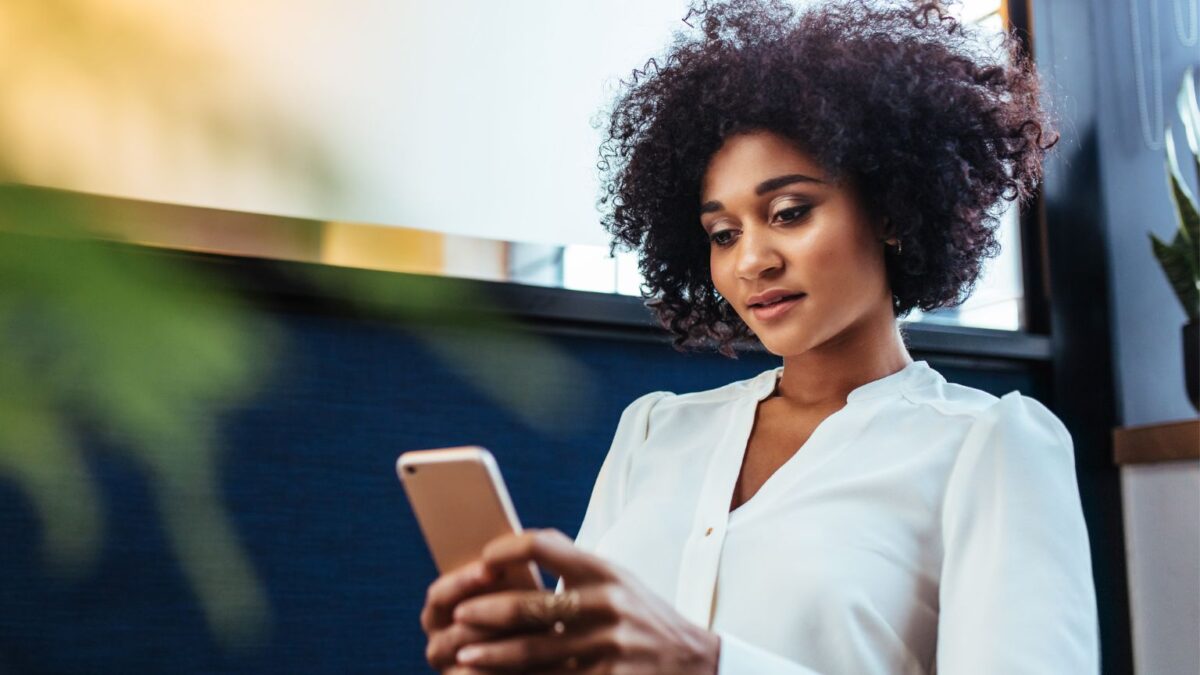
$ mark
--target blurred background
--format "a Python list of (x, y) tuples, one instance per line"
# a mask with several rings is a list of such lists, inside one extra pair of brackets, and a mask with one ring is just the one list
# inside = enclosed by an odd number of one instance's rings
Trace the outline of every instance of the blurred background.
[[(138, 230), (139, 240), (282, 257), (300, 255), (322, 262), (536, 284), (637, 296), (641, 282), (633, 252), (612, 257), (594, 205), (599, 188), (596, 167), (601, 113), (631, 69), (659, 52), (682, 18), (685, 2), (521, 2), (502, 5), (461, 0), (433, 3), (362, 0), (350, 10), (324, 1), (191, 4), (137, 0), (16, 2), (5, 9), (5, 98), (3, 140), (10, 167), (22, 183), (145, 200), (325, 221), (317, 241), (259, 246), (250, 233), (172, 233)], [(1001, 231), (1004, 251), (966, 305), (917, 319), (1012, 330), (1022, 328), (1019, 232), (1012, 212)], [(954, 12), (994, 36), (1004, 29), (1000, 0), (970, 0)], [(384, 233), (361, 224), (392, 225)]]
[[(422, 671), (424, 642), (415, 618), (433, 569), (390, 466), (401, 450), (481, 443), (496, 452), (525, 523), (575, 532), (621, 409), (645, 391), (707, 389), (772, 368), (778, 360), (758, 349), (737, 359), (675, 353), (642, 306), (635, 253), (610, 250), (596, 210), (598, 122), (624, 76), (660, 52), (688, 9), (682, 0), (356, 1), (5, 0), (0, 15), (0, 539), (0, 673)], [(1184, 378), (1190, 300), (1180, 305), (1147, 235), (1171, 242), (1184, 228), (1168, 177), (1167, 147), (1177, 148), (1177, 189), (1196, 195), (1195, 140), (1183, 132), (1180, 86), (1187, 66), (1200, 65), (1197, 0), (968, 0), (950, 8), (992, 43), (1011, 30), (1035, 58), (1064, 134), (1036, 205), (999, 213), (1002, 250), (964, 305), (907, 317), (909, 348), (951, 379), (1001, 394), (1016, 388), (1050, 405), (1072, 431), (1100, 601), (1105, 673), (1200, 672), (1200, 501), (1200, 432)]]

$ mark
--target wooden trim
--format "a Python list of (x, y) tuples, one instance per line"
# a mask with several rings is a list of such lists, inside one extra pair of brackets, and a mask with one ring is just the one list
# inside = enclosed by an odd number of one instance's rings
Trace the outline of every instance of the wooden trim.
[(1132, 427), (1121, 427), (1113, 429), (1114, 460), (1117, 465), (1143, 464), (1172, 461), (1200, 460), (1200, 418), (1178, 422), (1164, 423)]

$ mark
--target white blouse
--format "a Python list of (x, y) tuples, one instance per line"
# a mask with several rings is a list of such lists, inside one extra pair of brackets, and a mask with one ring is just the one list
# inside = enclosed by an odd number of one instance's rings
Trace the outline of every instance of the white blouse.
[(824, 420), (798, 452), (782, 465), (752, 498), (730, 514), (729, 507), (759, 402), (772, 394), (782, 367), (708, 391), (681, 394), (659, 391), (641, 396), (626, 408), (599, 474), (576, 544), (625, 568), (690, 620), (721, 635), (720, 674), (878, 674), (1099, 673), (1098, 622), (1087, 534), (1076, 482), (1071, 437), (1058, 418), (1040, 403), (1015, 391), (998, 398), (978, 389), (949, 383), (924, 361), (914, 361), (900, 371), (855, 388), (844, 407)]

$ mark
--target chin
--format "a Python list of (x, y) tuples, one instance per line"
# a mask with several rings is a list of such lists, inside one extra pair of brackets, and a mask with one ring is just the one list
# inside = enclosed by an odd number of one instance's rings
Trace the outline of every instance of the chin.
[(754, 331), (757, 338), (767, 351), (774, 355), (782, 357), (796, 355), (811, 349), (810, 336), (797, 327), (773, 326), (762, 331)]
[(829, 345), (836, 344), (848, 336), (848, 327), (837, 321), (842, 317), (832, 317), (822, 316), (819, 321), (814, 321), (814, 315), (803, 317), (789, 317), (784, 321), (766, 323), (758, 322), (747, 324), (767, 351), (779, 357), (793, 357)]

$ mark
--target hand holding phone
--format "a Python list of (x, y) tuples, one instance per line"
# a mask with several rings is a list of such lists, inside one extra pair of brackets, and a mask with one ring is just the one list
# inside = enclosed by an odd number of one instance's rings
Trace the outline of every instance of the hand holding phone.
[(521, 527), (494, 458), (486, 449), (474, 446), (406, 452), (397, 459), (396, 468), (440, 575), (429, 587), (426, 603), (420, 617), (422, 627), (429, 639), (426, 655), (430, 665), (439, 672), (454, 665), (455, 654), (462, 645), (494, 639), (499, 635), (485, 629), (453, 624), (452, 613), (461, 601), (477, 595), (507, 589), (542, 590), (541, 578), (534, 563), (512, 565), (502, 569), (502, 578), (498, 579), (479, 562), (485, 545), (505, 533), (520, 533)]

